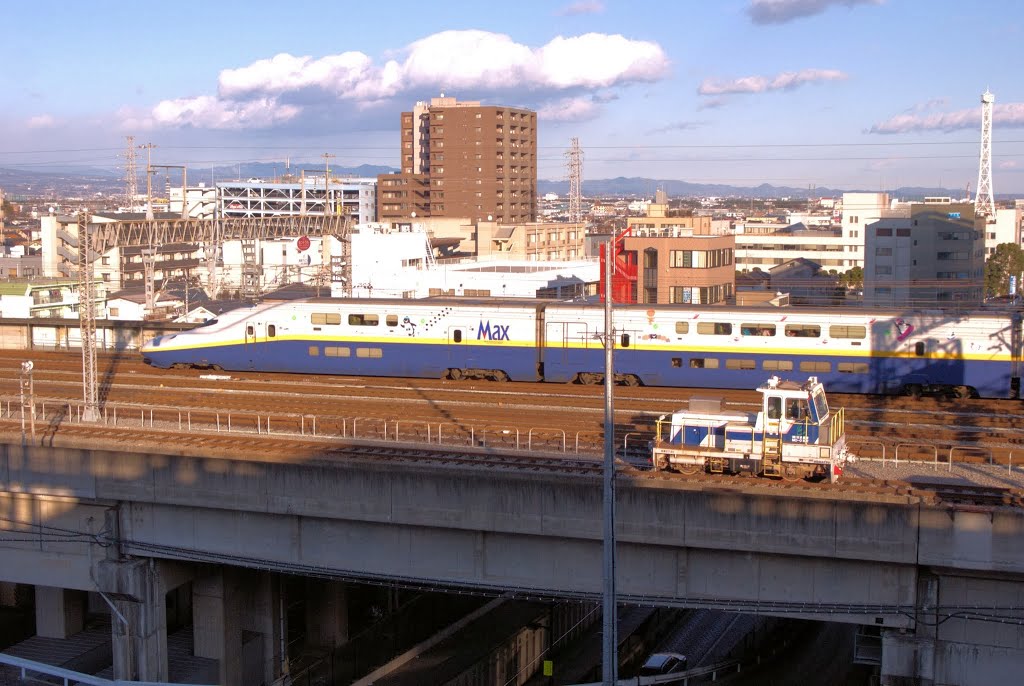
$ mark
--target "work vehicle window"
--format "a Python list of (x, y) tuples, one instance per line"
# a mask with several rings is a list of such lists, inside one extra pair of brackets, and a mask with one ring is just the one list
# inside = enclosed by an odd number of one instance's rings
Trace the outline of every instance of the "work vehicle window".
[(786, 400), (785, 407), (786, 415), (785, 413), (786, 419), (799, 421), (804, 419), (806, 416), (806, 411), (802, 400), (793, 398)]
[(767, 415), (768, 419), (780, 419), (782, 410), (782, 399), (779, 397), (771, 397), (767, 399)]

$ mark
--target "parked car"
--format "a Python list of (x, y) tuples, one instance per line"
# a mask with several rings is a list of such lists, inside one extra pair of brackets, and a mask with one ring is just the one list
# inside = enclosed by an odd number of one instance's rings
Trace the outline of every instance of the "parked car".
[(638, 676), (647, 676), (668, 674), (683, 671), (687, 669), (688, 661), (687, 657), (678, 653), (664, 652), (659, 653), (655, 653), (649, 656), (639, 671)]

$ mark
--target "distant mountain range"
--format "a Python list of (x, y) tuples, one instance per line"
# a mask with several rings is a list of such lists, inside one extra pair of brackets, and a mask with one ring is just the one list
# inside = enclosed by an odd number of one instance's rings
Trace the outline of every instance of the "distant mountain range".
[[(584, 179), (582, 187), (584, 197), (623, 197), (652, 198), (657, 189), (663, 189), (671, 197), (778, 198), (839, 197), (845, 191), (873, 192), (878, 189), (796, 188), (765, 183), (755, 187), (747, 187), (722, 184), (701, 184), (672, 179), (657, 179), (638, 177), (617, 177), (610, 179)], [(116, 195), (124, 192), (123, 172), (117, 170), (66, 166), (43, 169), (0, 168), (0, 186), (10, 198), (86, 198), (101, 195)], [(212, 183), (216, 181), (256, 178), (268, 181), (284, 175), (286, 170), (283, 163), (247, 163), (239, 165), (188, 169), (188, 183)], [(901, 187), (887, 191), (899, 199), (912, 200), (930, 196), (962, 197), (963, 189), (912, 187)], [(339, 177), (370, 177), (398, 171), (392, 167), (366, 164), (355, 167), (331, 167), (332, 175)], [(538, 194), (556, 193), (561, 196), (568, 196), (569, 181), (538, 180)], [(312, 175), (322, 175), (325, 167), (314, 164), (292, 164), (287, 171), (297, 177), (303, 170)], [(181, 178), (172, 170), (162, 170), (154, 180), (157, 187), (163, 187), (165, 174), (175, 184)], [(1015, 194), (996, 194), (998, 199), (1013, 199)], [(144, 173), (140, 173), (139, 190), (145, 189)]]

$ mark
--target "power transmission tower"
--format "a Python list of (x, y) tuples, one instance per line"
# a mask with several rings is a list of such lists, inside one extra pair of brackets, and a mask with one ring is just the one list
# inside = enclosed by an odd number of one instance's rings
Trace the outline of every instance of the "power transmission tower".
[(991, 177), (992, 118), (994, 95), (988, 89), (981, 95), (982, 111), (982, 120), (981, 143), (978, 178), (975, 203), (975, 214), (995, 217), (995, 208)]
[(583, 154), (580, 148), (578, 137), (572, 137), (570, 150), (566, 152), (569, 182), (569, 220), (574, 223), (582, 222), (581, 199), (582, 167)]
[(126, 161), (125, 170), (126, 192), (126, 207), (129, 212), (133, 210), (136, 197), (138, 192), (137, 187), (136, 148), (134, 141), (135, 137), (129, 134), (126, 138), (126, 146), (125, 157)]
[(330, 180), (330, 166), (329, 168), (330, 159), (336, 157), (334, 154), (328, 153), (324, 153), (320, 156), (325, 160), (325, 187), (324, 212), (325, 216), (333, 213), (332, 205), (330, 197), (330, 188), (329, 184)]
[(146, 169), (147, 179), (147, 196), (146, 219), (153, 219), (151, 173), (152, 175), (151, 155), (152, 151), (156, 146), (150, 142), (146, 144), (140, 145), (137, 147), (141, 149), (146, 149), (147, 153), (147, 165)]
[(79, 314), (83, 370), (83, 407), (82, 420), (91, 422), (99, 420), (96, 361), (95, 287), (92, 254), (92, 244), (89, 227), (89, 216), (87, 212), (80, 212), (78, 216), (78, 236)]

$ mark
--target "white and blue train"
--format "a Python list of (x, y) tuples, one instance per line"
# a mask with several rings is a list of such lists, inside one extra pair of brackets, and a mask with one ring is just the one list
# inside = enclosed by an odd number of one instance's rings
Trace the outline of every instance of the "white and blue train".
[[(614, 312), (615, 382), (631, 385), (734, 388), (753, 388), (769, 374), (789, 378), (815, 376), (832, 392), (918, 394), (943, 391), (963, 396), (1002, 398), (1019, 397), (1022, 358), (1022, 320), (1019, 312), (980, 311), (965, 313), (806, 308), (699, 307), (683, 305), (617, 305)], [(315, 298), (295, 301), (271, 302), (231, 311), (195, 329), (156, 337), (142, 347), (143, 360), (154, 366), (372, 376), (482, 378), (498, 380), (603, 383), (604, 373), (604, 305), (521, 300), (432, 298), (419, 300)]]
[(756, 390), (762, 394), (761, 411), (752, 413), (723, 409), (721, 399), (690, 398), (688, 408), (658, 418), (652, 450), (652, 464), (656, 470), (672, 470), (684, 472), (743, 473), (788, 479), (810, 478), (827, 479), (831, 484), (837, 481), (850, 455), (846, 443), (844, 409), (829, 409), (823, 384), (813, 375), (804, 382), (784, 381), (773, 375)]

